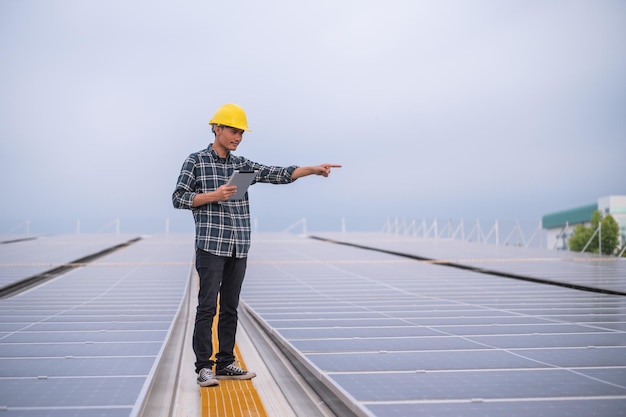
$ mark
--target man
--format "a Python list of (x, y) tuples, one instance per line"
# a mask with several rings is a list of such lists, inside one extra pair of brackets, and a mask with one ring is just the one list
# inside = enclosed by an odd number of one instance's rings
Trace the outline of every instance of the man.
[[(209, 123), (212, 127), (214, 141), (207, 149), (191, 154), (183, 164), (172, 199), (175, 208), (192, 210), (195, 222), (196, 238), (196, 266), (200, 279), (193, 343), (196, 360), (195, 364), (198, 384), (202, 386), (219, 385), (219, 379), (250, 379), (257, 375), (238, 367), (233, 353), (238, 319), (237, 312), (240, 293), (246, 269), (247, 256), (250, 245), (250, 222), (248, 194), (238, 200), (229, 200), (236, 192), (236, 185), (227, 185), (228, 178), (237, 170), (257, 172), (254, 182), (286, 184), (308, 175), (328, 176), (333, 168), (338, 168), (342, 165), (330, 164), (302, 167), (294, 166), (286, 167), (266, 166), (232, 154), (241, 143), (243, 132), (248, 130), (246, 114), (242, 108), (234, 104), (226, 104), (218, 109)], [(213, 353), (212, 342), (212, 325), (217, 307), (218, 294), (219, 298), (218, 337), (219, 347), (215, 362), (211, 359)]]

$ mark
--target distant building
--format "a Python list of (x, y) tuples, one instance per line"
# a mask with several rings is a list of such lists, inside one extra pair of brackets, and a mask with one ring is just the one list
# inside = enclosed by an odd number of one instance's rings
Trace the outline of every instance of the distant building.
[(547, 248), (554, 250), (568, 250), (568, 240), (572, 235), (575, 226), (579, 224), (589, 226), (592, 213), (596, 210), (600, 210), (604, 216), (611, 214), (620, 227), (620, 247), (626, 240), (626, 196), (610, 196), (600, 198), (596, 204), (592, 204), (558, 212), (547, 214), (542, 217), (542, 228), (547, 231)]

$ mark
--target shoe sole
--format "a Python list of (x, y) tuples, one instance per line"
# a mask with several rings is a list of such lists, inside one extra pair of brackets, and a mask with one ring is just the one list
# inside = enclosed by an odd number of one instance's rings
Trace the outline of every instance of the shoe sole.
[(207, 381), (203, 382), (197, 381), (198, 385), (199, 385), (202, 387), (207, 387), (219, 385), (219, 381), (215, 380), (211, 380), (213, 381)]
[(244, 375), (216, 375), (217, 380), (248, 380), (253, 378), (257, 376), (256, 375), (255, 373), (248, 373)]

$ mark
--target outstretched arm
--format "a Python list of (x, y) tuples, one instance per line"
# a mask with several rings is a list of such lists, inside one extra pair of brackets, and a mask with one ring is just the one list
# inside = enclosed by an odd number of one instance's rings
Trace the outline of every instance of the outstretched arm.
[(331, 168), (340, 168), (343, 166), (338, 164), (333, 164), (325, 163), (317, 166), (312, 166), (300, 167), (296, 168), (291, 175), (291, 178), (294, 180), (298, 178), (310, 175), (321, 175), (327, 178), (331, 171)]

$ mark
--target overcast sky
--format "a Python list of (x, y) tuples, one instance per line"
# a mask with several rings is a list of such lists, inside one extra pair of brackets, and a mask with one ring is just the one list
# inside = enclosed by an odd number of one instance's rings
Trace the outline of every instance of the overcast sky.
[(538, 0), (500, 1), (442, 0), (190, 1), (0, 0), (0, 193), (0, 234), (14, 230), (27, 219), (33, 233), (72, 232), (78, 218), (86, 228), (99, 229), (118, 217), (123, 231), (161, 231), (168, 217), (172, 230), (191, 230), (191, 213), (172, 209), (171, 196), (183, 159), (213, 141), (207, 121), (221, 104), (235, 102), (247, 111), (250, 129), (236, 153), (262, 163), (280, 165), (344, 164), (328, 178), (306, 177), (289, 186), (254, 185), (250, 191), (252, 214), (261, 230), (281, 230), (306, 217), (311, 230), (338, 230), (343, 217), (348, 228), (379, 230), (387, 218), (483, 221), (538, 223), (543, 214), (594, 203), (599, 197), (626, 193), (626, 3), (622, 0)]

